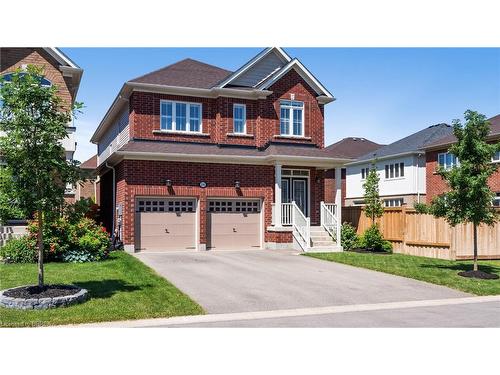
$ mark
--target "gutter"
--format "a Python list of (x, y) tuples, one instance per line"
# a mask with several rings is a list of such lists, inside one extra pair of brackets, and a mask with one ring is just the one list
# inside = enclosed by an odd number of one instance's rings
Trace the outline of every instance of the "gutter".
[(346, 166), (349, 166), (363, 164), (369, 163), (375, 160), (375, 159), (379, 161), (398, 157), (412, 155), (417, 155), (423, 152), (422, 150), (417, 150), (415, 151), (405, 152), (401, 153), (388, 155), (380, 157), (376, 157), (369, 159), (362, 160), (358, 161), (354, 161), (346, 164)]
[(114, 166), (110, 166), (106, 160), (105, 165), (106, 167), (112, 170), (113, 180), (112, 196), (113, 204), (112, 223), (112, 227), (111, 225), (112, 231), (112, 237), (114, 240), (115, 234), (115, 225), (116, 205), (116, 172)]

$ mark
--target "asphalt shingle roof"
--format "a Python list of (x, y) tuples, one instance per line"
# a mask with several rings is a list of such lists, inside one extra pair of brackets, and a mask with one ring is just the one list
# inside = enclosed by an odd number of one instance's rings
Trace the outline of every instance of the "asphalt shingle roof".
[(359, 137), (348, 137), (326, 147), (323, 151), (329, 156), (335, 158), (348, 158), (355, 159), (370, 152), (372, 152), (384, 146), (383, 145), (378, 144), (367, 139)]
[(173, 64), (131, 80), (128, 82), (144, 83), (171, 86), (208, 89), (213, 87), (225, 78), (229, 76), (232, 72), (221, 68), (188, 58)]
[(361, 161), (367, 161), (376, 158), (386, 157), (406, 153), (415, 152), (436, 141), (451, 134), (453, 129), (450, 125), (442, 123), (441, 124), (433, 125), (390, 144), (382, 147), (373, 152), (369, 152), (356, 160), (356, 162)]
[[(454, 143), (457, 141), (456, 137), (452, 134), (449, 135), (438, 140), (425, 146), (425, 148), (434, 148), (440, 146), (446, 146)], [(500, 114), (489, 119), (490, 125), (490, 130), (489, 137), (495, 137), (500, 136)]]

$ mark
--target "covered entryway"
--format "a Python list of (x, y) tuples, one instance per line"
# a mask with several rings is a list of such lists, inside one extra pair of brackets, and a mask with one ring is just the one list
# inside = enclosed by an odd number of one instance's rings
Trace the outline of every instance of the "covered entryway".
[(261, 248), (262, 236), (261, 201), (258, 199), (208, 199), (207, 220), (207, 248), (215, 250), (231, 250), (242, 249)]
[(161, 251), (191, 249), (196, 249), (196, 200), (192, 198), (138, 198), (136, 202), (135, 227), (136, 239), (136, 250), (147, 251)]

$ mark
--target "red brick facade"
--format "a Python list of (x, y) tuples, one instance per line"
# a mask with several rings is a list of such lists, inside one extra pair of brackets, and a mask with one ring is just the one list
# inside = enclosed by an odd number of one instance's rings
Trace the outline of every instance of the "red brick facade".
[[(437, 169), (438, 165), (438, 154), (442, 153), (447, 151), (447, 149), (441, 149), (443, 150), (429, 151), (426, 152), (426, 201), (429, 202), (435, 197), (440, 194), (447, 191), (447, 186), (444, 180), (440, 176), (435, 173)], [(498, 170), (490, 177), (488, 185), (495, 192), (500, 192), (500, 169), (496, 169)]]
[[(168, 196), (197, 198), (200, 206), (199, 230), (201, 244), (206, 244), (207, 240), (206, 225), (207, 198), (262, 198), (264, 213), (264, 228), (270, 227), (272, 218), (271, 204), (274, 200), (274, 166), (195, 163), (160, 161), (125, 160), (116, 166), (116, 203), (123, 206), (122, 241), (127, 245), (135, 244), (135, 233), (134, 222), (136, 197), (143, 196), (163, 197)], [(309, 167), (310, 173), (311, 207), (311, 222), (319, 224), (320, 204), (324, 194), (323, 177), (323, 172)], [(101, 211), (105, 217), (104, 224), (111, 232), (112, 201), (112, 172), (107, 172), (101, 178)], [(265, 230), (264, 242), (292, 242), (291, 232), (274, 232)], [(165, 185), (165, 179), (169, 179), (173, 182), (171, 188)], [(236, 189), (233, 184), (236, 180), (240, 181), (240, 188)], [(207, 187), (202, 189), (199, 185), (203, 181), (207, 183)]]
[[(315, 93), (296, 71), (292, 70), (270, 88), (273, 93), (267, 99), (253, 100), (222, 97), (216, 98), (202, 98), (141, 92), (133, 92), (130, 101), (130, 137), (138, 139), (159, 140), (173, 140), (177, 141), (243, 145), (261, 147), (266, 146), (270, 141), (279, 142), (311, 144), (324, 148), (324, 105), (318, 103)], [(181, 134), (160, 132), (160, 100), (169, 100), (202, 103), (202, 134)], [(293, 93), (295, 100), (304, 102), (304, 138), (295, 139), (280, 137), (280, 123), (279, 119), (280, 99), (290, 99)], [(246, 104), (247, 126), (247, 136), (233, 135), (233, 103)]]
[(1, 48), (0, 53), (0, 75), (12, 72), (24, 65), (35, 65), (41, 67), (43, 67), (45, 76), (52, 84), (57, 86), (59, 95), (65, 103), (69, 105), (73, 102), (74, 98), (72, 98), (69, 88), (71, 85), (71, 78), (63, 76), (62, 72), (58, 68), (60, 64), (42, 48)]
[[(325, 172), (324, 185), (324, 201), (327, 203), (335, 203), (336, 195), (336, 182), (335, 169), (331, 169)], [(345, 206), (346, 190), (346, 169), (342, 167), (341, 174), (341, 188), (342, 206)]]

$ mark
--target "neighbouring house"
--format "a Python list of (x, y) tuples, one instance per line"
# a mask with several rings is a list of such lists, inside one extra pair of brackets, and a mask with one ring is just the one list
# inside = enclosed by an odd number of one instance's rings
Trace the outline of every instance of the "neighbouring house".
[[(12, 73), (19, 68), (23, 69), (28, 65), (34, 65), (43, 67), (45, 75), (45, 85), (57, 85), (59, 95), (68, 106), (72, 106), (75, 101), (83, 72), (83, 70), (61, 51), (57, 48), (53, 47), (37, 48), (2, 48), (0, 50), (0, 76), (8, 82)], [(76, 142), (74, 136), (76, 129), (72, 122), (67, 125), (68, 133), (68, 137), (63, 142), (67, 160), (72, 160), (76, 149)], [(65, 194), (65, 199), (70, 202), (75, 201), (76, 187), (72, 185), (68, 185)]]
[(97, 161), (97, 155), (93, 155), (92, 157), (80, 164), (80, 168), (85, 172), (87, 178), (77, 184), (76, 189), (75, 199), (79, 200), (83, 198), (91, 198), (98, 206), (100, 203), (100, 195), (99, 176), (96, 175)]
[(333, 242), (327, 232), (334, 233), (340, 238), (340, 212), (331, 201), (324, 203), (324, 171), (342, 166), (350, 158), (331, 158), (324, 150), (324, 106), (334, 100), (333, 96), (296, 58), (292, 58), (280, 48), (267, 48), (234, 72), (190, 59), (184, 60), (125, 82), (91, 139), (97, 146), (97, 173), (100, 177), (101, 211), (106, 228), (120, 237), (127, 251), (155, 251), (191, 249), (283, 248), (294, 246), (303, 250), (320, 249), (327, 251), (341, 250), (340, 244)]
[[(336, 158), (346, 158), (354, 160), (369, 152), (373, 152), (383, 146), (382, 145), (361, 137), (347, 137), (329, 146), (325, 147), (325, 153), (331, 157)], [(334, 202), (336, 193), (336, 180), (335, 169), (330, 169), (325, 172), (325, 185), (324, 189), (325, 193), (325, 201), (330, 202)], [(342, 206), (345, 206), (346, 190), (346, 168), (341, 168), (341, 175)]]
[(451, 126), (446, 124), (436, 124), (422, 130), (390, 144), (368, 153), (354, 161), (346, 165), (346, 206), (364, 205), (364, 191), (363, 186), (372, 162), (374, 161), (380, 179), (379, 186), (380, 195), (385, 207), (397, 207), (405, 205), (413, 206), (414, 203), (426, 203), (426, 158), (424, 149), (428, 145), (451, 134), (453, 130)]
[[(436, 172), (438, 166), (445, 168), (451, 168), (459, 162), (455, 156), (447, 152), (449, 147), (456, 142), (456, 137), (452, 134), (447, 136), (427, 145), (424, 149), (426, 153), (426, 181), (427, 201), (430, 202), (433, 198), (447, 190), (446, 182)], [(489, 187), (495, 192), (496, 196), (493, 202), (493, 206), (500, 206), (500, 170), (498, 170), (489, 178)], [(492, 142), (500, 142), (500, 114), (489, 119), (491, 127), (488, 141)], [(500, 152), (497, 152), (493, 158), (492, 163), (500, 163)]]

